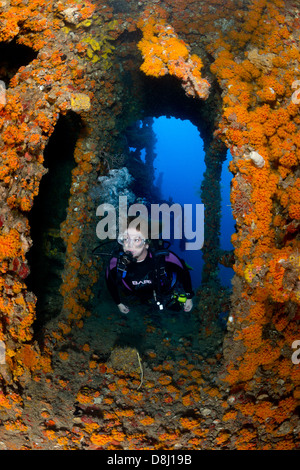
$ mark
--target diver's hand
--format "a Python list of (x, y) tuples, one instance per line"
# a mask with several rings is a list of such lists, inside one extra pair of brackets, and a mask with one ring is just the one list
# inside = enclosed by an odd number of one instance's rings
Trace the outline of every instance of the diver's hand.
[(191, 310), (193, 307), (193, 303), (192, 299), (187, 299), (185, 303), (184, 304), (184, 311), (187, 312), (191, 311)]
[(118, 308), (121, 313), (127, 314), (129, 312), (129, 308), (125, 305), (121, 303), (117, 305)]

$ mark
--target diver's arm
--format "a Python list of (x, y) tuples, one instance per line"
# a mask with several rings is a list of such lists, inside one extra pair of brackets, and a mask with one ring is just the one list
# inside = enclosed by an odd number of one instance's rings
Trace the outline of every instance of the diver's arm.
[(117, 306), (121, 303), (116, 277), (116, 274), (114, 277), (114, 268), (113, 270), (107, 269), (106, 272), (105, 278), (107, 287), (112, 297)]
[(192, 286), (191, 277), (188, 268), (184, 265), (180, 270), (179, 280), (182, 284), (183, 288), (188, 299), (191, 299), (194, 295), (193, 289)]
[(112, 270), (107, 269), (106, 271), (106, 275), (105, 277), (107, 286), (110, 293), (120, 312), (125, 314), (129, 312), (129, 308), (121, 302), (117, 283), (116, 278), (116, 273), (114, 273), (114, 269)]
[(130, 310), (127, 306), (122, 303), (121, 303), (117, 305), (118, 308), (121, 313), (127, 314)]
[(189, 312), (193, 307), (193, 300), (191, 299), (187, 299), (185, 303), (184, 304), (184, 310), (185, 312)]
[(179, 281), (183, 288), (188, 299), (191, 299), (194, 295), (193, 289), (192, 286), (191, 277), (189, 271), (184, 262), (185, 261), (181, 261), (179, 257), (172, 252), (172, 256), (167, 256), (165, 261), (170, 270), (176, 272), (178, 281)]
[(193, 303), (192, 299), (194, 294), (192, 287), (191, 277), (188, 269), (185, 264), (185, 262), (180, 260), (173, 252), (171, 257), (167, 257), (166, 262), (170, 266), (171, 270), (177, 273), (177, 278), (184, 290), (187, 298), (186, 302), (184, 304), (184, 311), (187, 312), (191, 311), (193, 307)]

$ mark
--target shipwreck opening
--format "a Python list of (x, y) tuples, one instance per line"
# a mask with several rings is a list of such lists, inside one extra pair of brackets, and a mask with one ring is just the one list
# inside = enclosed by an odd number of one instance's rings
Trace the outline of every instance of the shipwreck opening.
[[(222, 352), (222, 345), (226, 329), (226, 320), (229, 314), (231, 289), (222, 285), (219, 274), (221, 207), (221, 173), (227, 154), (227, 147), (213, 136), (221, 104), (218, 85), (212, 86), (212, 93), (207, 102), (187, 97), (181, 87), (180, 81), (173, 77), (168, 76), (157, 79), (138, 74), (138, 80), (132, 83), (127, 79), (128, 95), (132, 84), (139, 98), (141, 110), (137, 119), (132, 120), (124, 113), (126, 125), (122, 137), (125, 143), (124, 152), (126, 156), (124, 164), (134, 180), (129, 189), (140, 202), (151, 203), (172, 202), (168, 195), (164, 195), (162, 191), (163, 186), (157, 163), (157, 122), (165, 117), (178, 122), (189, 122), (198, 135), (199, 143), (198, 161), (194, 160), (194, 172), (198, 180), (194, 190), (196, 199), (205, 206), (205, 233), (203, 250), (197, 250), (201, 260), (186, 259), (187, 252), (177, 253), (193, 267), (192, 278), (196, 274), (193, 284), (196, 293), (193, 310), (187, 316), (169, 318), (164, 317), (163, 331), (172, 333), (173, 348), (171, 352), (162, 341), (158, 329), (151, 335), (134, 314), (130, 315), (123, 319), (110, 298), (105, 285), (103, 272), (97, 285), (92, 316), (85, 321), (85, 332), (97, 332), (98, 344), (102, 343), (103, 348), (101, 354), (107, 348), (110, 341), (108, 337), (103, 342), (103, 331), (110, 331), (111, 337), (115, 331), (115, 346), (129, 346), (137, 348), (143, 355), (156, 344), (157, 352), (154, 362), (161, 362), (170, 354), (176, 358), (190, 356), (189, 360), (196, 360), (199, 353), (206, 357)], [(173, 179), (174, 192), (172, 198), (176, 203), (180, 186), (184, 195), (189, 184), (189, 176), (186, 171), (190, 151), (186, 149), (180, 157), (181, 175)], [(181, 347), (187, 341), (192, 347), (192, 352), (182, 351)], [(174, 167), (173, 155), (169, 155), (169, 165)], [(147, 317), (142, 310), (141, 316), (147, 324)], [(169, 137), (174, 139), (174, 131), (170, 130)], [(114, 318), (114, 329), (108, 326)], [(90, 346), (95, 343), (95, 337), (89, 341)], [(191, 257), (195, 259), (195, 253), (190, 253)], [(99, 346), (95, 346), (95, 350), (99, 352)], [(104, 265), (109, 260), (103, 259)], [(199, 283), (200, 271), (202, 279)], [(167, 155), (161, 157), (166, 159)]]
[(27, 46), (17, 43), (16, 39), (11, 40), (13, 41), (2, 43), (0, 43), (0, 78), (5, 84), (7, 88), (11, 79), (17, 72), (20, 67), (28, 65), (31, 62), (38, 56), (38, 52)]
[(34, 205), (29, 215), (29, 220), (33, 244), (27, 256), (30, 267), (30, 274), (27, 280), (27, 286), (37, 296), (36, 319), (34, 326), (34, 330), (37, 335), (46, 322), (61, 312), (62, 298), (60, 294), (61, 276), (64, 267), (65, 253), (65, 246), (60, 234), (60, 225), (66, 219), (71, 183), (71, 173), (76, 164), (74, 158), (74, 149), (83, 125), (80, 117), (75, 112), (70, 112), (65, 115), (60, 116), (54, 131), (49, 140), (44, 152), (44, 165), (48, 171), (42, 178), (38, 195), (35, 199)]
[[(188, 120), (183, 120), (169, 116), (162, 116), (153, 120), (153, 130), (156, 136), (156, 143), (155, 147), (156, 157), (154, 162), (156, 183), (159, 187), (162, 200), (167, 201), (170, 206), (173, 204), (181, 204), (183, 216), (184, 214), (184, 205), (192, 205), (193, 210), (192, 225), (198, 241), (204, 232), (204, 227), (201, 220), (196, 220), (196, 205), (202, 204), (200, 190), (202, 180), (205, 169), (204, 158), (203, 142), (197, 128)], [(184, 258), (186, 262), (191, 268), (190, 273), (194, 289), (198, 289), (201, 283), (201, 272), (203, 264), (201, 249), (193, 250), (186, 250), (186, 234), (184, 233), (180, 240), (173, 239), (171, 248), (175, 253)]]
[(230, 288), (232, 286), (231, 282), (234, 275), (233, 267), (234, 261), (234, 248), (231, 241), (231, 237), (236, 231), (236, 224), (233, 216), (230, 198), (232, 175), (228, 168), (229, 163), (232, 158), (230, 151), (228, 149), (227, 155), (222, 167), (221, 182), (221, 202), (222, 200), (221, 210), (220, 245), (221, 253), (219, 265), (219, 275), (223, 286)]
[[(30, 244), (25, 215), (17, 210), (12, 197), (17, 197), (24, 184), (12, 166), (9, 181), (2, 194), (6, 212), (1, 217), (1, 237), (14, 228), (20, 233), (17, 252), (9, 250), (3, 264), (1, 346), (8, 364), (0, 363), (2, 435), (0, 448), (121, 450), (146, 449), (291, 449), (299, 447), (299, 367), (292, 360), (300, 355), (290, 347), (299, 332), (299, 174), (293, 162), (299, 159), (299, 107), (291, 104), (291, 84), (300, 77), (296, 65), (300, 61), (297, 12), (278, 1), (259, 1), (219, 2), (175, 2), (130, 2), (110, 0), (107, 4), (83, 5), (75, 10), (65, 5), (37, 9), (38, 20), (31, 21), (32, 9), (22, 8), (22, 1), (3, 8), (4, 21), (2, 31), (6, 37), (14, 36), (41, 51), (36, 61), (19, 69), (9, 94), (13, 106), (4, 110), (2, 151), (16, 151), (23, 175), (32, 169), (40, 179), (40, 158), (35, 162), (22, 156), (29, 147), (27, 135), (18, 136), (19, 123), (29, 130), (42, 129), (33, 112), (15, 116), (21, 105), (30, 101), (33, 109), (44, 109), (48, 124), (59, 109), (80, 109), (89, 132), (80, 136), (80, 119), (70, 114), (61, 118), (45, 152), (48, 173), (40, 184), (52, 178), (42, 202), (31, 211), (33, 250), (29, 253), (32, 276), (27, 278), (38, 298), (35, 338), (31, 335), (35, 301), (13, 270), (17, 254), (24, 256)], [(149, 323), (146, 310), (141, 306), (139, 320), (133, 306), (129, 316), (122, 315), (106, 295), (102, 272), (90, 257), (96, 239), (97, 207), (103, 200), (99, 178), (106, 178), (110, 169), (129, 170), (136, 176), (130, 189), (150, 200), (165, 197), (155, 191), (155, 158), (148, 174), (142, 171), (154, 155), (125, 138), (129, 124), (139, 122), (138, 130), (146, 133), (161, 116), (190, 121), (202, 134), (205, 170), (200, 185), (200, 198), (205, 207), (205, 243), (201, 251), (203, 266), (192, 315), (162, 319), (162, 328)], [(165, 26), (203, 60), (203, 77), (208, 76), (212, 91), (207, 101), (185, 97), (180, 81), (171, 76), (153, 79), (140, 73), (143, 58), (157, 52), (155, 46), (143, 52), (137, 45), (142, 38), (141, 24), (145, 19), (145, 37), (166, 17)], [(232, 152), (232, 203), (237, 230), (232, 239), (234, 254), (225, 228), (224, 202), (231, 209), (221, 184), (229, 156), (228, 149), (217, 138), (224, 139)], [(235, 272), (231, 302), (220, 273), (234, 263)], [(63, 186), (55, 175), (72, 172), (72, 184), (58, 201)], [(39, 85), (45, 75), (54, 85), (50, 95)], [(244, 151), (244, 142), (260, 154), (250, 161)], [(16, 139), (9, 145), (6, 127), (13, 123)], [(69, 142), (68, 158), (59, 151), (64, 139)], [(63, 204), (67, 210), (67, 218), (53, 214)], [(46, 323), (43, 345), (38, 335), (41, 326)], [(66, 118), (71, 120), (75, 133), (67, 132)], [(161, 38), (161, 53), (167, 54), (165, 38)]]

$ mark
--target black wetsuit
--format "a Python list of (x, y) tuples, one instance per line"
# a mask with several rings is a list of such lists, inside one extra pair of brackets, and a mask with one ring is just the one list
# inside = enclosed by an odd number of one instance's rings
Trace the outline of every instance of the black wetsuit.
[(121, 303), (120, 290), (126, 294), (131, 294), (143, 301), (145, 301), (153, 299), (155, 290), (157, 296), (166, 296), (171, 294), (175, 287), (180, 286), (183, 290), (187, 298), (192, 298), (194, 294), (192, 288), (190, 274), (184, 262), (179, 259), (173, 252), (156, 257), (149, 250), (146, 258), (140, 262), (131, 262), (124, 272), (118, 270), (118, 258), (113, 255), (106, 270), (106, 281), (108, 289), (113, 299), (117, 305)]

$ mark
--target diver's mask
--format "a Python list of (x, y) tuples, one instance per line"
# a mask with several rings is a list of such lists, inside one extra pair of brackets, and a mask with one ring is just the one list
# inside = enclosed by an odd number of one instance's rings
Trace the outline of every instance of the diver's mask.
[(130, 237), (127, 233), (124, 234), (118, 237), (118, 243), (122, 245), (124, 249), (124, 251), (129, 248), (140, 248), (145, 244), (146, 240), (143, 238), (139, 236), (134, 237)]

